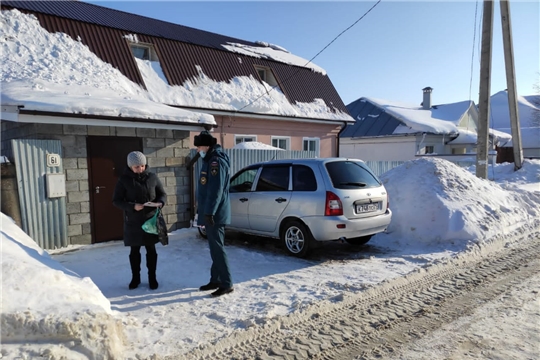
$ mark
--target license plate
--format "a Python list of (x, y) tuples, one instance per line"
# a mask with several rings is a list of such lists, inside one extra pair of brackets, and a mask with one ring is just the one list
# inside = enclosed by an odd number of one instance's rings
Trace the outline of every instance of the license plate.
[(379, 203), (371, 203), (369, 204), (364, 204), (356, 205), (356, 212), (359, 213), (365, 213), (377, 211), (379, 210)]

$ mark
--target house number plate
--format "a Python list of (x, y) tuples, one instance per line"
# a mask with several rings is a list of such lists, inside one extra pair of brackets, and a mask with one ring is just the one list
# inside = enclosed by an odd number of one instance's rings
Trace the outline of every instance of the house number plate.
[(60, 166), (60, 156), (57, 154), (47, 154), (47, 167), (56, 167)]

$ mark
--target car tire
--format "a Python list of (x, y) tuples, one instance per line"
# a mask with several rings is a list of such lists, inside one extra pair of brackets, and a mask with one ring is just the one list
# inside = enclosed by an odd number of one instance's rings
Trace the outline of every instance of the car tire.
[(373, 235), (369, 235), (365, 236), (359, 237), (354, 238), (346, 239), (346, 242), (352, 245), (357, 246), (366, 245), (364, 244), (368, 243), (372, 236)]
[(308, 253), (313, 244), (313, 238), (308, 228), (302, 223), (298, 221), (294, 220), (286, 223), (281, 232), (281, 240), (289, 254), (298, 257), (305, 257)]
[(199, 234), (202, 238), (207, 239), (207, 235), (204, 227), (200, 227), (199, 225), (198, 230)]

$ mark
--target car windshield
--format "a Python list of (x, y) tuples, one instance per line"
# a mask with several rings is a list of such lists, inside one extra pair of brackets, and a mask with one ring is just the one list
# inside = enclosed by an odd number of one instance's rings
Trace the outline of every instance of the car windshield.
[(381, 186), (381, 182), (371, 170), (368, 166), (363, 163), (355, 161), (336, 161), (326, 163), (326, 167), (332, 181), (334, 188), (339, 189), (357, 189), (377, 187)]

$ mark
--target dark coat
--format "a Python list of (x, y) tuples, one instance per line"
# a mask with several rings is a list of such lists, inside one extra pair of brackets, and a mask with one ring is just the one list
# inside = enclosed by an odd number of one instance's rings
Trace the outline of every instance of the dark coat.
[(140, 174), (136, 174), (127, 166), (124, 173), (119, 179), (116, 185), (113, 197), (113, 204), (124, 211), (124, 246), (142, 246), (154, 244), (158, 242), (158, 236), (144, 232), (142, 225), (145, 221), (153, 216), (157, 210), (155, 207), (144, 207), (141, 211), (137, 211), (133, 208), (135, 203), (143, 204), (147, 202), (161, 202), (164, 206), (166, 199), (166, 195), (161, 182), (156, 174), (149, 172), (147, 167), (144, 172)]
[(225, 225), (230, 224), (231, 215), (229, 191), (230, 183), (230, 161), (228, 155), (222, 151), (221, 147), (219, 144), (212, 147), (208, 154), (202, 159), (203, 163), (199, 178), (197, 202), (198, 224), (205, 225), (204, 215), (213, 215), (215, 224), (220, 225)]

